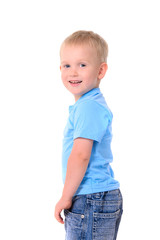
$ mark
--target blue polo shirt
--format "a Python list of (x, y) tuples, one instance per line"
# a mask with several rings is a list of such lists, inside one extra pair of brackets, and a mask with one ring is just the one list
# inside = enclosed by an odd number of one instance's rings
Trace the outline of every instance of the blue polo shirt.
[(94, 88), (80, 97), (75, 104), (69, 107), (69, 117), (66, 126), (64, 130), (63, 147), (62, 154), (62, 170), (63, 184), (65, 181), (68, 158), (69, 158), (73, 145), (74, 139), (79, 137), (93, 140), (93, 145), (90, 160), (84, 177), (75, 195), (85, 194), (89, 194), (99, 192), (114, 190), (119, 188), (119, 182), (114, 179), (114, 174), (110, 164), (113, 160), (111, 148), (112, 132), (112, 120), (113, 116), (99, 88)]

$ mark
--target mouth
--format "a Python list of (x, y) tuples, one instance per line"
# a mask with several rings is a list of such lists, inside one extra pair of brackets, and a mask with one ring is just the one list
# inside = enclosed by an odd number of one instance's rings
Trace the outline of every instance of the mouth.
[(81, 83), (83, 81), (77, 80), (70, 80), (72, 81), (68, 81), (73, 84)]
[(82, 81), (78, 80), (70, 80), (69, 82), (72, 86), (76, 86), (80, 85), (81, 82), (82, 84)]

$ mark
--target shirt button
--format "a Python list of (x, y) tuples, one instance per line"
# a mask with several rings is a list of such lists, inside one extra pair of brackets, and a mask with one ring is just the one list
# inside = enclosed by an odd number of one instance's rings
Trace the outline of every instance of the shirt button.
[(81, 215), (82, 220), (84, 217), (84, 215)]

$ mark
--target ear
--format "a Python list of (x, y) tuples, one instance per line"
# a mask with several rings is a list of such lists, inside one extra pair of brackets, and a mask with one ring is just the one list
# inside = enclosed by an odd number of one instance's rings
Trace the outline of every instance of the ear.
[(60, 72), (61, 70), (61, 64), (60, 66)]
[(101, 80), (105, 75), (108, 68), (108, 67), (107, 63), (103, 62), (104, 63), (101, 63), (99, 70), (98, 79)]

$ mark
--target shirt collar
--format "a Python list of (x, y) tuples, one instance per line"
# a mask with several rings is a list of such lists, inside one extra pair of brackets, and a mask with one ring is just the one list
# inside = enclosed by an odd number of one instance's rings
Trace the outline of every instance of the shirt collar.
[(92, 95), (92, 96), (98, 93), (100, 93), (100, 88), (94, 88), (84, 94), (79, 98), (77, 102), (80, 100), (81, 102), (81, 100), (86, 98), (87, 97)]
[(89, 97), (90, 96), (92, 96), (98, 93), (100, 93), (100, 88), (94, 88), (84, 94), (76, 101), (74, 105), (69, 106), (69, 111), (71, 111), (73, 107), (74, 107), (78, 104), (83, 100)]

